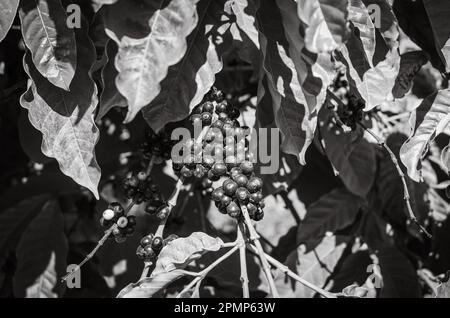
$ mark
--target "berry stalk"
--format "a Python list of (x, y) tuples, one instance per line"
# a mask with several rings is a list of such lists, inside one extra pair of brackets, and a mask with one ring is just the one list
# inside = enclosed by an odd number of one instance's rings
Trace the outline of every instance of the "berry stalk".
[(249, 282), (247, 270), (246, 253), (246, 245), (244, 231), (244, 227), (241, 221), (238, 223), (237, 236), (238, 234), (237, 239), (239, 248), (240, 260), (240, 267), (241, 271), (240, 278), (242, 285), (243, 294), (243, 298), (248, 298), (250, 297), (249, 290)]

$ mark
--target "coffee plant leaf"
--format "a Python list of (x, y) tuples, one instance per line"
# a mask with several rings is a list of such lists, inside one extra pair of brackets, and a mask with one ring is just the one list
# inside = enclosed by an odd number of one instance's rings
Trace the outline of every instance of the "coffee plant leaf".
[(4, 208), (0, 216), (0, 267), (2, 267), (8, 256), (15, 250), (23, 232), (29, 224), (39, 213), (42, 207), (52, 196), (48, 194), (39, 194), (41, 195), (30, 196), (8, 209)]
[(24, 232), (18, 244), (16, 252), (17, 266), (14, 276), (13, 285), (15, 297), (40, 298), (54, 298), (61, 295), (64, 291), (64, 285), (60, 284), (60, 279), (66, 272), (67, 267), (66, 260), (68, 250), (68, 246), (64, 230), (64, 219), (57, 200), (53, 199), (45, 203), (41, 211), (33, 220)]
[(400, 57), (400, 66), (399, 73), (395, 81), (394, 86), (392, 90), (392, 95), (396, 98), (400, 98), (404, 97), (407, 92), (411, 89), (415, 77), (420, 70), (423, 65), (427, 62), (427, 58), (423, 51), (412, 51), (404, 53)]
[(256, 16), (257, 6), (254, 0), (229, 0), (232, 12), (236, 17), (236, 25), (248, 38), (252, 42), (255, 47), (259, 49), (259, 42), (258, 31), (256, 27)]
[(414, 298), (421, 297), (421, 288), (414, 268), (412, 264), (405, 255), (394, 246), (386, 246), (378, 251), (376, 254), (379, 260), (379, 266), (382, 278), (382, 287), (380, 293), (380, 298)]
[(448, 5), (444, 2), (440, 1), (424, 0), (423, 3), (430, 21), (431, 27), (434, 35), (435, 45), (439, 50), (439, 54), (443, 63), (445, 67), (446, 72), (450, 72), (450, 27), (448, 24), (448, 17), (450, 13), (450, 9)]
[(388, 47), (391, 48), (395, 47), (398, 39), (399, 33), (398, 21), (394, 13), (391, 5), (389, 0), (362, 0), (362, 1), (366, 7), (371, 18), (374, 22), (374, 25), (381, 34)]
[(350, 0), (348, 8), (348, 20), (352, 23), (354, 27), (358, 29), (358, 33), (365, 53), (368, 61), (371, 66), (373, 66), (373, 58), (375, 53), (376, 45), (376, 36), (375, 27), (373, 23), (369, 14), (368, 10), (362, 0)]
[(184, 268), (191, 262), (200, 258), (205, 253), (212, 251), (218, 251), (224, 243), (220, 238), (214, 238), (202, 232), (194, 232), (189, 237), (183, 238), (179, 238), (171, 242), (164, 247), (161, 252), (156, 263), (152, 276), (156, 276), (162, 273)]
[(338, 188), (323, 196), (317, 201), (309, 206), (305, 216), (301, 221), (298, 227), (297, 234), (297, 244), (305, 244), (308, 249), (316, 243), (321, 241), (327, 232), (335, 233), (335, 232), (353, 224), (363, 203), (362, 199), (344, 188)]
[(95, 146), (99, 137), (99, 133), (93, 118), (93, 112), (98, 103), (97, 92), (97, 87), (91, 78), (90, 71), (96, 57), (95, 49), (86, 34), (86, 28), (76, 30), (78, 55), (83, 56), (78, 63), (74, 79), (68, 91), (55, 87), (40, 74), (32, 62), (30, 52), (26, 53), (24, 60), (24, 67), (30, 79), (27, 92), (23, 94), (20, 100), (21, 105), (28, 110), (28, 116), (32, 125), (43, 134), (42, 151), (46, 156), (55, 158), (58, 162), (62, 172), (70, 177), (79, 184), (89, 189), (97, 198), (99, 197), (97, 188), (101, 173), (95, 157)]
[(342, 0), (334, 1), (328, 0), (299, 0), (297, 10), (298, 16), (306, 26), (305, 31), (305, 44), (308, 50), (315, 53), (326, 52), (330, 52), (340, 48), (347, 38), (349, 33), (347, 25), (347, 19), (348, 13), (347, 8), (348, 0)]
[(31, 52), (32, 60), (37, 70), (52, 84), (62, 89), (67, 91), (71, 90), (71, 83), (75, 75), (77, 68), (77, 46), (74, 29), (70, 29), (67, 24), (66, 10), (62, 5), (60, 0), (54, 1), (49, 1), (25, 1), (21, 3), (19, 13), (24, 41), (27, 47)]
[[(446, 170), (445, 172), (448, 174), (450, 174), (450, 142), (442, 151), (440, 159), (443, 167), (447, 169)], [(445, 185), (448, 186), (448, 185), (449, 184)]]
[(445, 129), (450, 122), (450, 89), (445, 89), (437, 92), (425, 98), (415, 111), (411, 114), (410, 121), (412, 128), (412, 132), (409, 138), (403, 145), (400, 150), (400, 159), (407, 169), (409, 175), (414, 181), (418, 182), (422, 180), (422, 172), (421, 161), (429, 147), (431, 141)]
[(261, 76), (258, 94), (258, 104), (264, 96), (272, 96), (272, 111), (268, 111), (269, 119), (259, 118), (260, 123), (270, 123), (280, 130), (282, 138), (281, 149), (286, 153), (296, 155), (301, 164), (305, 164), (305, 152), (313, 140), (315, 127), (317, 120), (317, 111), (321, 105), (320, 100), (324, 98), (324, 90), (329, 80), (320, 76), (326, 72), (319, 75), (315, 73), (316, 69), (312, 66), (320, 59), (317, 55), (303, 50), (304, 42), (301, 36), (300, 22), (292, 13), (296, 4), (292, 1), (278, 1), (277, 3), (263, 2), (258, 11), (258, 28), (262, 53), (262, 64), (265, 74)]
[(139, 282), (130, 284), (123, 288), (118, 295), (117, 298), (151, 298), (162, 289), (166, 287), (169, 284), (185, 275), (182, 270), (174, 270), (169, 272), (161, 272), (157, 275), (140, 280)]
[[(108, 6), (106, 10), (118, 10), (122, 9), (123, 19), (134, 21), (134, 23), (128, 23), (129, 27), (135, 28), (137, 23), (145, 23), (144, 30), (150, 26), (149, 33), (144, 37), (138, 38), (126, 35), (121, 37), (108, 28), (108, 24), (115, 22), (109, 20), (106, 25), (106, 31), (109, 37), (117, 41), (119, 48), (115, 61), (118, 74), (116, 81), (117, 90), (128, 100), (128, 113), (124, 122), (130, 122), (142, 108), (147, 105), (158, 95), (161, 90), (160, 82), (167, 76), (169, 67), (178, 63), (184, 56), (188, 48), (186, 38), (196, 27), (198, 20), (196, 8), (197, 0), (173, 0), (169, 2), (161, 0), (148, 2), (140, 1), (140, 17), (136, 20), (134, 10), (123, 10), (123, 5), (119, 3)], [(143, 14), (147, 14), (147, 19), (142, 19)]]
[(1, 2), (0, 5), (0, 43), (5, 38), (14, 21), (20, 1), (18, 0), (6, 0)]
[(319, 127), (326, 155), (333, 166), (335, 171), (348, 189), (353, 193), (362, 197), (366, 196), (372, 186), (375, 177), (376, 163), (374, 146), (361, 137), (363, 133), (362, 128), (358, 127), (356, 131), (346, 132), (332, 122), (332, 114), (328, 109), (322, 108), (319, 114)]
[[(295, 272), (302, 278), (311, 283), (317, 286), (323, 287), (334, 270), (340, 259), (347, 245), (347, 240), (339, 236), (325, 236), (319, 245), (312, 250), (307, 251), (301, 246), (289, 255), (286, 261), (286, 265)], [(315, 295), (315, 292), (296, 281), (293, 281), (283, 273), (277, 271), (275, 278), (277, 287), (282, 297), (311, 298)]]
[(127, 100), (118, 90), (115, 83), (118, 73), (115, 67), (114, 63), (118, 50), (117, 44), (113, 41), (109, 40), (106, 45), (104, 55), (106, 59), (106, 63), (103, 67), (101, 73), (101, 79), (103, 88), (101, 94), (99, 102), (99, 108), (97, 116), (97, 119), (100, 119), (109, 112), (110, 109), (114, 107), (127, 107)]
[(450, 280), (447, 279), (447, 281), (441, 283), (437, 286), (436, 291), (436, 298), (450, 298)]

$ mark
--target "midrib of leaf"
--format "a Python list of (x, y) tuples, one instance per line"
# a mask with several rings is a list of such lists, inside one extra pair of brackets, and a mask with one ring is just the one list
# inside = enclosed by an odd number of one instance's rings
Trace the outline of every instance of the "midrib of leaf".
[[(187, 61), (189, 54), (194, 46), (196, 41), (196, 39), (199, 33), (201, 28), (200, 27), (207, 14), (209, 8), (212, 1), (210, 0), (207, 5), (201, 18), (199, 18), (198, 24), (192, 41), (192, 45), (188, 46), (187, 50), (179, 68), (176, 74), (175, 78), (173, 82), (176, 83), (178, 80), (180, 74), (181, 74), (185, 64)], [(164, 98), (164, 105), (166, 105), (168, 101), (170, 94), (166, 94)]]
[[(142, 81), (143, 76), (144, 68), (146, 69), (147, 68), (146, 63), (143, 63), (144, 60), (148, 53), (149, 45), (152, 38), (152, 34), (154, 29), (154, 27), (158, 21), (161, 17), (161, 10), (164, 0), (160, 0), (160, 5), (157, 11), (155, 12), (156, 16), (153, 23), (150, 28), (150, 33), (148, 37), (147, 37), (145, 49), (140, 59), (142, 67), (140, 68), (139, 75), (139, 79), (137, 85), (137, 92), (139, 93)], [(134, 105), (135, 107), (138, 99), (137, 96), (134, 100)]]
[[(47, 28), (45, 25), (39, 5), (38, 0), (35, 0), (36, 6), (39, 16), (40, 19), (42, 23), (43, 29), (46, 35), (47, 40), (51, 49), (53, 56), (57, 56), (55, 54), (54, 45), (53, 47), (51, 40), (50, 42), (50, 37), (48, 33)], [(55, 63), (56, 67), (58, 70), (58, 77), (61, 76), (61, 70), (58, 64), (59, 63)], [(65, 83), (67, 87), (68, 91), (70, 87), (70, 86)]]

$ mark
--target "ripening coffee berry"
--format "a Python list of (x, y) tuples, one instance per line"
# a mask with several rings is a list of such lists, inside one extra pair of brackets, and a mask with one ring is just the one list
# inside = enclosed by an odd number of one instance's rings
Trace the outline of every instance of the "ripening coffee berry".
[(170, 208), (166, 205), (164, 205), (160, 207), (156, 213), (156, 217), (161, 221), (166, 219), (170, 213)]
[(237, 203), (233, 202), (231, 202), (227, 207), (227, 214), (232, 217), (235, 218), (239, 216), (241, 212), (240, 208)]
[(113, 219), (115, 215), (114, 211), (110, 209), (107, 209), (103, 212), (102, 216), (105, 221), (109, 221)]
[(232, 198), (230, 196), (224, 195), (223, 195), (220, 200), (220, 203), (221, 205), (226, 207), (227, 206), (232, 202)]
[(246, 186), (248, 182), (248, 178), (245, 175), (241, 174), (236, 174), (232, 177), (235, 182), (236, 182), (239, 187), (244, 187)]
[(225, 112), (222, 112), (218, 113), (218, 120), (224, 121), (228, 119), (229, 118), (227, 114)]
[(128, 222), (128, 226), (133, 227), (136, 225), (136, 217), (133, 215), (129, 215), (128, 217), (127, 215)]
[(128, 219), (124, 216), (120, 217), (117, 221), (117, 224), (119, 228), (123, 228), (127, 227), (128, 223)]
[(245, 161), (241, 163), (240, 166), (241, 169), (244, 174), (249, 175), (253, 173), (254, 172), (254, 168), (252, 163), (249, 161)]
[(224, 195), (224, 191), (222, 187), (215, 188), (211, 195), (211, 199), (216, 202), (219, 202), (222, 198)]
[(238, 187), (237, 183), (235, 181), (231, 180), (225, 184), (223, 184), (223, 188), (226, 195), (231, 196), (233, 196), (235, 193)]
[(117, 202), (112, 202), (109, 206), (108, 208), (112, 210), (113, 210), (116, 215), (117, 216), (123, 214), (124, 210), (121, 204)]
[(236, 175), (241, 174), (242, 174), (242, 171), (240, 167), (233, 167), (230, 171), (229, 173), (232, 178)]
[(190, 169), (194, 169), (196, 165), (194, 156), (192, 155), (188, 155), (183, 158), (183, 162), (185, 166), (186, 167)]
[(193, 108), (195, 109), (192, 110), (192, 114), (201, 114), (203, 112), (203, 108), (202, 105), (199, 105)]
[(262, 201), (263, 197), (262, 193), (259, 190), (258, 192), (252, 193), (250, 195), (249, 200), (251, 203), (258, 204)]
[(240, 112), (237, 108), (233, 108), (228, 112), (228, 116), (232, 119), (236, 119), (240, 116)]
[(153, 239), (153, 234), (150, 234), (146, 236), (141, 239), (140, 244), (143, 247), (149, 246), (152, 243)]
[(202, 165), (198, 164), (194, 170), (193, 173), (194, 177), (199, 179), (203, 178), (204, 174), (205, 176), (206, 170)]
[(227, 103), (228, 102), (224, 101), (220, 103), (216, 106), (216, 112), (217, 114), (222, 113), (226, 113), (227, 111)]
[(219, 176), (221, 176), (225, 174), (227, 170), (227, 169), (226, 165), (222, 162), (217, 162), (213, 165), (212, 170), (213, 174)]
[(219, 120), (214, 121), (211, 125), (211, 127), (220, 129), (221, 131), (222, 129), (224, 124), (223, 121)]
[(138, 246), (137, 251), (136, 249), (136, 254), (138, 258), (142, 260), (145, 259), (145, 252), (143, 247), (142, 246)]
[(264, 217), (264, 211), (262, 209), (258, 209), (255, 213), (254, 217), (252, 218), (256, 221), (259, 221), (263, 219)]
[(185, 178), (189, 178), (193, 176), (193, 172), (188, 168), (186, 166), (181, 169), (180, 174)]
[(212, 181), (218, 181), (220, 178), (220, 176), (214, 174), (212, 170), (210, 170), (207, 175), (207, 178)]
[(139, 181), (145, 181), (147, 178), (147, 174), (144, 172), (142, 171), (138, 173), (137, 176), (137, 177)]
[(206, 125), (210, 125), (212, 121), (212, 114), (207, 112), (203, 112), (201, 115), (201, 119), (203, 124)]
[(214, 111), (214, 107), (213, 103), (209, 102), (205, 102), (202, 106), (202, 111), (205, 112), (212, 113)]
[(262, 179), (258, 177), (253, 177), (248, 181), (247, 188), (251, 193), (252, 193), (256, 192), (262, 189), (263, 183)]
[(204, 157), (203, 155), (203, 159), (202, 162), (203, 166), (207, 168), (211, 168), (214, 165), (215, 161), (213, 157), (209, 155), (205, 155)]
[(144, 247), (144, 249), (145, 259), (150, 260), (156, 257), (156, 254), (151, 245)]
[(155, 252), (159, 252), (163, 247), (164, 243), (163, 239), (160, 237), (155, 237), (152, 242), (151, 246), (152, 248)]
[(250, 194), (248, 190), (244, 187), (239, 187), (236, 191), (235, 196), (236, 194), (236, 198), (240, 201), (239, 202), (243, 203), (247, 203), (249, 199)]
[(253, 218), (258, 209), (257, 206), (251, 203), (247, 203), (246, 208), (247, 206), (248, 215), (249, 213), (250, 218)]

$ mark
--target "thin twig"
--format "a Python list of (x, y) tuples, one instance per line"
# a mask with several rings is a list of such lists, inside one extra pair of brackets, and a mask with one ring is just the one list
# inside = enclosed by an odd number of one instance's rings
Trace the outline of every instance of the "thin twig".
[(243, 298), (248, 298), (250, 297), (249, 290), (249, 282), (247, 270), (246, 253), (246, 243), (244, 237), (244, 228), (243, 224), (240, 222), (238, 223), (237, 236), (238, 244), (239, 248), (240, 260), (240, 267), (241, 271), (240, 278), (242, 285), (243, 294)]
[[(267, 258), (268, 262), (281, 271), (290, 277), (295, 280), (319, 294), (326, 298), (337, 298), (333, 294), (326, 291), (319, 287), (318, 287), (302, 278), (296, 274), (292, 271), (286, 266), (269, 255), (265, 253), (265, 257)], [(259, 254), (257, 247), (249, 243), (249, 247), (255, 254)]]
[(180, 178), (177, 183), (175, 187), (175, 189), (168, 202), (167, 201), (169, 208), (169, 213), (165, 219), (161, 221), (155, 233), (155, 237), (163, 237), (163, 234), (166, 223), (170, 213), (176, 204), (179, 195), (183, 187), (183, 180)]
[(76, 266), (73, 270), (62, 278), (62, 283), (70, 278), (71, 278), (74, 273), (80, 270), (83, 265), (92, 258), (99, 249), (106, 241), (108, 238), (117, 227), (117, 224), (115, 223), (107, 230), (106, 230), (104, 235), (99, 241), (94, 249), (85, 257), (81, 263)]
[(150, 159), (149, 163), (146, 170), (146, 175), (149, 176), (151, 172), (155, 162), (156, 157), (153, 153)]
[(274, 298), (279, 298), (279, 294), (276, 288), (275, 282), (270, 269), (270, 266), (265, 256), (263, 249), (259, 240), (259, 236), (254, 228), (250, 218), (248, 214), (247, 208), (245, 205), (241, 205), (241, 210), (244, 217), (244, 220), (249, 232), (250, 239), (255, 245), (258, 251), (258, 255), (260, 259), (263, 270), (268, 281), (271, 293)]
[(376, 140), (378, 144), (384, 148), (388, 153), (402, 181), (404, 193), (404, 198), (406, 205), (408, 213), (409, 220), (418, 226), (419, 230), (423, 233), (429, 238), (432, 238), (432, 235), (420, 224), (415, 215), (413, 211), (411, 206), (410, 197), (405, 176), (401, 168), (395, 155), (386, 142), (379, 137), (361, 123), (357, 123), (366, 131)]
[(212, 263), (206, 268), (200, 272), (199, 271), (199, 276), (197, 277), (193, 280), (178, 294), (177, 298), (180, 298), (180, 295), (182, 295), (198, 284), (205, 278), (208, 273), (225, 260), (233, 254), (239, 247), (239, 245), (235, 243), (234, 247), (224, 254), (222, 256)]

